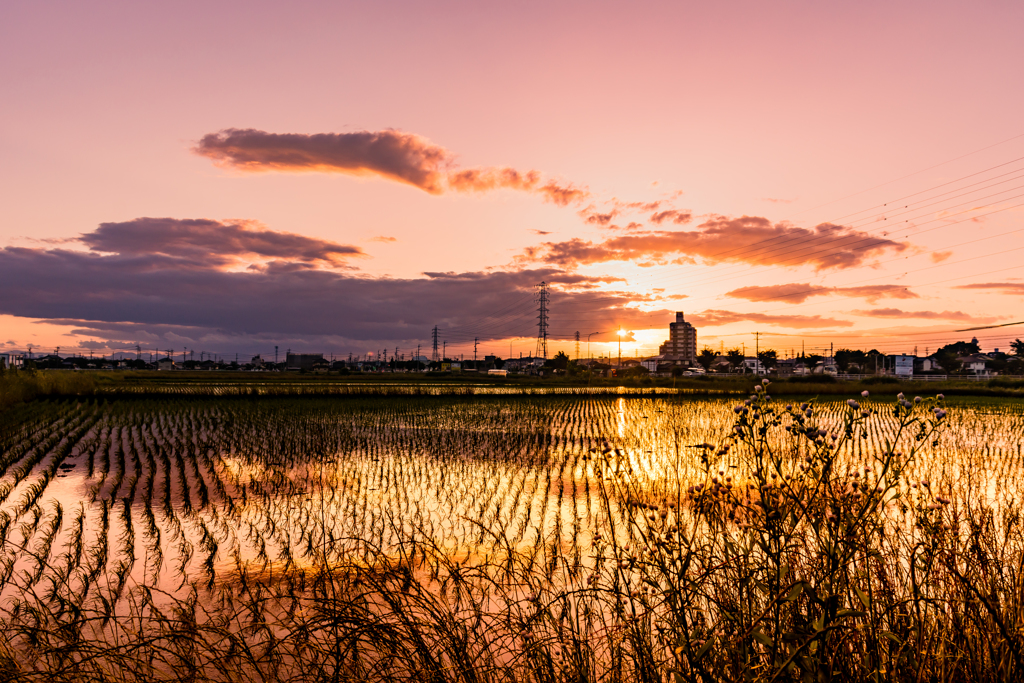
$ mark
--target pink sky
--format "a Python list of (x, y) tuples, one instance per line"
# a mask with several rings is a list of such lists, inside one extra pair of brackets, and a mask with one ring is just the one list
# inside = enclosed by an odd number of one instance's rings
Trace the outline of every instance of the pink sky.
[[(780, 352), (830, 345), (919, 353), (973, 334), (954, 330), (1024, 320), (1024, 90), (1024, 7), (1019, 3), (361, 3), (175, 3), (98, 3), (28, 3), (6, 7), (0, 31), (0, 348), (107, 352), (134, 347), (248, 354), (283, 349), (342, 354), (427, 345), (436, 324), (454, 353), (482, 352), (531, 353), (536, 329), (529, 288), (542, 278), (553, 282), (551, 328), (557, 339), (596, 332), (592, 352), (614, 351), (612, 329), (634, 330), (623, 355), (655, 353), (675, 309), (699, 326), (700, 343), (725, 348), (753, 343), (754, 331)], [(1024, 329), (978, 331), (984, 349), (1003, 348)]]

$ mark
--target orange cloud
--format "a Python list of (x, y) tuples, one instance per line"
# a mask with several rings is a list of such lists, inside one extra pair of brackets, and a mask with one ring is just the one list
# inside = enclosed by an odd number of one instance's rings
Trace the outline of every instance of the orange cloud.
[(527, 249), (522, 258), (569, 267), (611, 261), (633, 261), (651, 265), (666, 263), (671, 259), (699, 257), (711, 264), (728, 261), (750, 263), (755, 265), (812, 266), (817, 270), (854, 267), (885, 251), (903, 252), (909, 245), (844, 226), (824, 223), (810, 229), (798, 227), (786, 222), (772, 224), (767, 218), (746, 216), (734, 219), (716, 215), (692, 231), (653, 231), (620, 236), (598, 243), (577, 238), (562, 242), (549, 242)]
[(355, 175), (373, 175), (409, 184), (432, 194), (447, 192), (483, 192), (499, 189), (510, 189), (535, 193), (560, 206), (581, 202), (590, 195), (586, 190), (551, 180), (544, 181), (538, 171), (521, 171), (505, 167), (489, 167), (473, 169), (457, 169), (454, 154), (418, 135), (393, 130), (314, 134), (278, 134), (252, 129), (227, 129), (202, 137), (192, 151), (210, 159), (219, 165), (244, 171), (313, 172), (331, 172)]
[(684, 224), (692, 221), (692, 213), (688, 211), (684, 211), (672, 209), (655, 213), (650, 216), (650, 221), (659, 225), (667, 220), (677, 224)]
[(749, 286), (736, 289), (726, 293), (726, 296), (753, 301), (777, 301), (795, 303), (801, 303), (812, 297), (836, 294), (864, 298), (871, 304), (881, 298), (912, 299), (920, 297), (906, 287), (895, 285), (879, 285), (844, 287), (829, 287), (804, 283), (791, 283), (782, 285), (760, 286)]
[(992, 283), (979, 283), (957, 286), (953, 288), (959, 289), (988, 290), (995, 291), (1001, 294), (1014, 295), (1024, 295), (1024, 283), (1018, 282), (996, 282)]
[(969, 321), (983, 323), (993, 322), (999, 319), (994, 317), (977, 318), (961, 311), (944, 311), (940, 312), (930, 311), (905, 311), (893, 308), (881, 308), (883, 309), (860, 310), (853, 310), (849, 313), (862, 316), (881, 318), (896, 318), (905, 319), (909, 318), (920, 319), (931, 319), (957, 321)]
[(838, 327), (848, 327), (854, 325), (850, 321), (814, 316), (786, 315), (776, 315), (757, 313), (741, 313), (724, 310), (706, 310), (698, 314), (688, 315), (688, 320), (698, 327), (711, 327), (740, 322), (754, 322), (768, 325), (798, 329)]

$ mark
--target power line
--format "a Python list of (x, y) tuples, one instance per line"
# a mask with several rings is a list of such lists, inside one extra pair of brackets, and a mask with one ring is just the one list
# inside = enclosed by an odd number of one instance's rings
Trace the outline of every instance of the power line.
[[(740, 252), (733, 258), (727, 260), (735, 260), (744, 255), (748, 255), (754, 251), (751, 247), (756, 247), (784, 239), (786, 240), (779, 245), (783, 245), (802, 238), (796, 237), (788, 237), (785, 235), (780, 235), (774, 237), (766, 238), (734, 248), (721, 251), (704, 257), (707, 260), (713, 260), (717, 259), (722, 260), (723, 256)], [(918, 192), (908, 196), (912, 196), (923, 193), (955, 183), (957, 183), (969, 178), (1000, 168), (1007, 165), (1024, 159), (1024, 156), (1009, 162), (1005, 162), (961, 177)], [(645, 281), (648, 286), (656, 283), (665, 282), (676, 278), (679, 276), (671, 275), (665, 276), (655, 276)], [(902, 200), (891, 200), (878, 206), (882, 206)], [(835, 219), (825, 222), (830, 223), (834, 223), (842, 219)], [(872, 209), (866, 209), (851, 215), (859, 214)]]
[[(885, 209), (891, 204), (926, 195), (920, 199), (905, 205), (903, 209), (910, 209), (913, 205), (913, 211), (899, 211), (887, 217), (883, 216), (884, 211), (876, 215), (884, 218), (893, 217), (898, 218), (959, 198), (974, 195), (986, 189), (1003, 185), (1024, 176), (1018, 175), (1020, 169), (1013, 169), (996, 176), (983, 179), (967, 185), (959, 186), (964, 181), (1012, 165), (1024, 159), (1019, 157), (1010, 161), (1004, 162), (916, 192), (843, 216), (835, 220), (841, 220), (877, 209)], [(884, 233), (883, 239), (868, 236), (872, 233), (849, 235), (845, 240), (835, 241), (826, 248), (816, 248), (813, 244), (827, 238), (827, 236), (819, 237), (811, 240), (809, 245), (795, 252), (790, 252), (790, 258), (783, 260), (782, 264), (792, 263), (801, 259), (808, 260), (837, 246), (845, 247), (847, 251), (855, 251), (869, 248), (889, 241), (889, 233)], [(1024, 186), (1019, 185), (951, 206), (947, 205), (943, 210), (947, 212), (952, 208), (973, 204), (969, 209), (958, 213), (974, 213), (973, 218), (956, 221), (948, 221), (949, 215), (932, 219), (923, 223), (917, 223), (908, 227), (907, 236), (917, 235), (1014, 208), (1021, 205), (1000, 208), (981, 215), (977, 214), (977, 202), (981, 199), (989, 199), (1007, 194)], [(739, 256), (750, 254), (754, 252), (753, 248), (763, 244), (776, 243), (765, 255), (772, 255), (778, 252), (781, 248), (798, 238), (779, 236), (766, 239), (739, 247), (718, 252), (705, 258), (711, 259), (732, 254)], [(455, 336), (469, 337), (468, 330), (472, 329), (476, 332), (484, 329), (495, 332), (506, 332), (505, 328), (510, 325), (516, 326), (521, 320), (520, 316), (512, 315), (484, 325), (477, 325), (470, 328), (457, 328), (458, 332)], [(626, 312), (620, 308), (608, 310), (600, 317), (561, 320), (560, 322), (576, 322), (584, 320), (592, 321), (596, 320), (607, 321)], [(622, 294), (616, 294), (592, 299), (585, 304), (593, 305), (611, 301), (621, 304), (626, 302)], [(647, 284), (653, 284), (656, 280), (680, 282), (678, 275), (667, 275), (662, 277), (648, 279)], [(967, 259), (906, 272), (916, 272), (958, 263), (974, 259)], [(724, 281), (732, 278), (720, 278), (713, 280), (704, 276), (699, 284), (708, 284)], [(1024, 136), (1021, 134), (977, 151), (982, 151)], [(953, 246), (959, 246), (1000, 236), (996, 235), (972, 240)], [(903, 177), (909, 177), (949, 162), (947, 161)], [(853, 223), (860, 223), (870, 220), (873, 216), (865, 216)], [(937, 190), (952, 187), (940, 194), (930, 194)], [(922, 229), (931, 223), (941, 223), (935, 227)], [(874, 189), (896, 181), (890, 181), (868, 189)], [(948, 161), (968, 157), (976, 151)], [(861, 194), (866, 190), (844, 197), (847, 198)], [(796, 292), (785, 296), (798, 296), (803, 293)], [(892, 259), (883, 263), (893, 262), (901, 259)], [(1001, 235), (1010, 234), (1018, 231), (1010, 231)], [(1007, 198), (1003, 198), (999, 202), (1006, 202)], [(635, 311), (629, 311), (630, 315), (635, 315)], [(881, 278), (873, 278), (866, 281), (876, 280)], [(825, 302), (812, 302), (812, 305)], [(909, 223), (909, 218), (903, 223)], [(1023, 195), (1008, 198), (1012, 199)]]

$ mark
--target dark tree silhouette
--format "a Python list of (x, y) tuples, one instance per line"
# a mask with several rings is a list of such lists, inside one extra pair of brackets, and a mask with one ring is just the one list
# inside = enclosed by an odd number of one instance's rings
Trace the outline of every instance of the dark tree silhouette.
[(765, 370), (769, 370), (773, 368), (777, 365), (777, 352), (773, 349), (766, 349), (758, 352), (758, 359)]
[(704, 347), (698, 354), (696, 359), (699, 365), (704, 368), (705, 371), (709, 371), (714, 362), (717, 357), (717, 353), (708, 347)]
[(956, 353), (944, 347), (944, 349), (937, 352), (936, 357), (937, 362), (947, 374), (952, 374), (956, 372), (961, 368), (962, 364), (958, 358)]
[(567, 354), (563, 351), (559, 351), (556, 355), (545, 363), (545, 366), (559, 370), (565, 370), (568, 366), (570, 360)]

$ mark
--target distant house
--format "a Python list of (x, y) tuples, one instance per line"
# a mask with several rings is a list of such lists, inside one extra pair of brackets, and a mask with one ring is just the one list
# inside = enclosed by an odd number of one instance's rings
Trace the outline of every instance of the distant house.
[(174, 361), (169, 357), (165, 357), (157, 360), (157, 369), (161, 371), (168, 370), (173, 370), (176, 366)]
[(313, 370), (315, 362), (323, 361), (323, 354), (294, 354), (289, 352), (286, 356), (286, 370)]
[(256, 369), (262, 369), (264, 366), (264, 361), (261, 356), (262, 355), (257, 354), (257, 355), (251, 358), (250, 364)]
[(740, 367), (744, 373), (749, 372), (757, 374), (764, 374), (764, 367), (760, 360), (754, 357), (745, 357)]
[(971, 355), (959, 357), (958, 359), (962, 365), (963, 371), (976, 374), (989, 374), (988, 364), (993, 359), (985, 354), (971, 354)]
[(796, 363), (795, 359), (779, 359), (776, 363), (776, 373), (781, 377), (793, 376)]
[(817, 363), (810, 371), (810, 374), (838, 375), (838, 368), (836, 364), (829, 359), (827, 359)]
[(540, 357), (522, 357), (510, 359), (505, 363), (505, 369), (511, 372), (529, 372), (544, 365), (545, 359)]
[(722, 373), (730, 372), (732, 367), (732, 366), (727, 356), (719, 354), (715, 358), (712, 363), (710, 369), (715, 372)]

